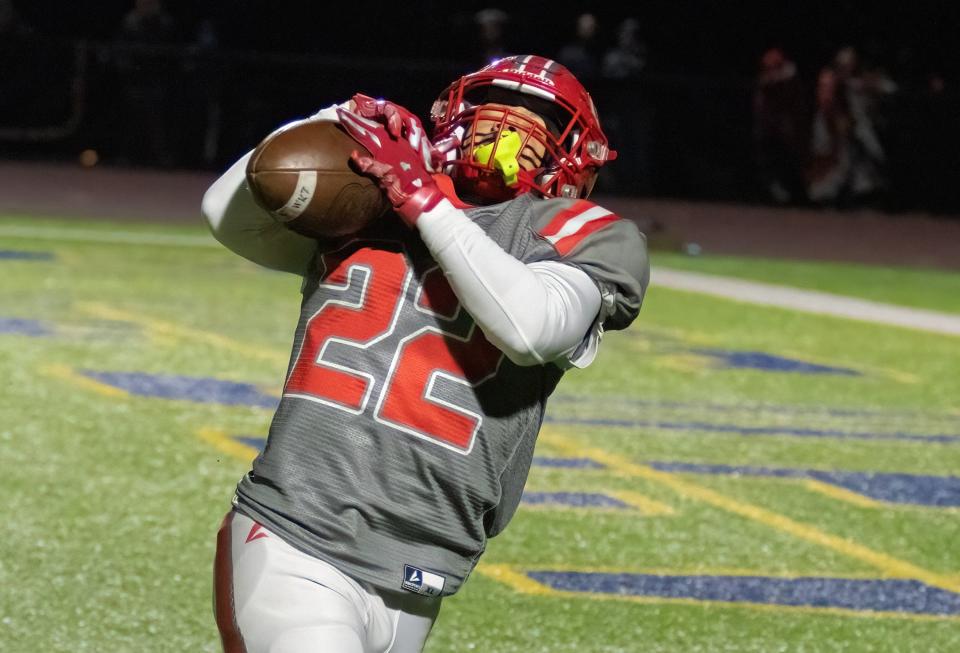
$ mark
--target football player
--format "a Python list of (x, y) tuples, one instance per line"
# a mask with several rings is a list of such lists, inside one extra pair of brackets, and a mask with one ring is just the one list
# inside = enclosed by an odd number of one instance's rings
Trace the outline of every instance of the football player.
[(315, 119), (337, 120), (371, 155), (354, 155), (355, 165), (380, 183), (395, 211), (366, 231), (336, 242), (310, 240), (287, 230), (254, 203), (243, 176), (249, 154), (229, 169), (205, 194), (202, 210), (215, 236), (233, 251), (267, 267), (303, 275), (302, 307), (283, 393), (265, 447), (241, 482), (219, 533), (215, 567), (215, 610), (225, 652), (420, 652), (443, 600), (461, 588), (491, 538), (503, 530), (518, 507), (548, 398), (567, 369), (591, 364), (605, 329), (624, 329), (636, 318), (650, 276), (644, 238), (634, 224), (587, 200), (599, 168), (613, 157), (589, 94), (566, 68), (542, 56), (507, 57), (452, 83), (433, 105), (434, 141), (428, 140), (417, 118), (400, 106), (361, 95), (316, 114)]

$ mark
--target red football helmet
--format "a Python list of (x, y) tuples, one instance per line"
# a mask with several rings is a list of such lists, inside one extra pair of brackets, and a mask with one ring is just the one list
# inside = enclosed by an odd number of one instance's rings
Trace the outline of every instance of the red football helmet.
[[(570, 71), (556, 62), (540, 56), (525, 55), (506, 57), (461, 78), (444, 90), (431, 109), (435, 140), (457, 136), (462, 144), (458, 151), (452, 153), (444, 169), (453, 179), (459, 191), (488, 200), (501, 201), (532, 191), (546, 197), (586, 197), (592, 190), (599, 167), (616, 157), (616, 151), (610, 150), (591, 97)], [(491, 125), (491, 115), (498, 128), (481, 138), (477, 136), (479, 120)], [(525, 158), (529, 169), (517, 168), (517, 158)], [(530, 119), (530, 110), (542, 118), (544, 126)], [(528, 111), (509, 110), (519, 106)], [(491, 103), (501, 107), (491, 111)]]

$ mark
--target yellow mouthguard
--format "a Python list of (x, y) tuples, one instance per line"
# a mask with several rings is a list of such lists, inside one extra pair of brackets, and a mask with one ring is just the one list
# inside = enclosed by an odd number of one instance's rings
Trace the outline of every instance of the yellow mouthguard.
[(494, 168), (503, 176), (505, 184), (509, 187), (515, 186), (518, 182), (519, 163), (517, 157), (520, 152), (522, 142), (518, 133), (514, 131), (502, 130), (499, 139), (496, 143), (492, 142), (475, 148), (473, 155), (474, 160), (483, 165), (488, 165), (496, 144), (496, 151), (494, 155)]

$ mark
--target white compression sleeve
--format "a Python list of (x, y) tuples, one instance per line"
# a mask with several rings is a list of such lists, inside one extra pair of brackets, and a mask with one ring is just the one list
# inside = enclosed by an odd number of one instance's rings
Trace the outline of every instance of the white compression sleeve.
[[(597, 319), (601, 303), (601, 292), (586, 273), (578, 268), (556, 261), (525, 264), (505, 251), (449, 201), (443, 200), (437, 207), (421, 215), (416, 224), (422, 238), (443, 271), (457, 296), (490, 341), (518, 365), (534, 365), (555, 361), (583, 367), (590, 363), (595, 353), (600, 330)], [(588, 347), (572, 358), (589, 334)]]

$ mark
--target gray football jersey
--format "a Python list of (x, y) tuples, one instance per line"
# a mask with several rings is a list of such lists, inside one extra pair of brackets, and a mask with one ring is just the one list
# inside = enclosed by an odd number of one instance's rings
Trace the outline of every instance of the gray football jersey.
[[(305, 552), (332, 563), (348, 575), (379, 588), (445, 595), (457, 592), (483, 552), (488, 538), (502, 531), (519, 505), (547, 399), (562, 376), (564, 364), (518, 367), (491, 345), (461, 305), (415, 231), (388, 220), (373, 232), (318, 251), (304, 282), (302, 308), (284, 391), (264, 449), (237, 488), (236, 507)], [(466, 209), (468, 216), (505, 250), (523, 262), (563, 260), (583, 269), (599, 286), (603, 298), (600, 319), (606, 328), (623, 329), (637, 316), (649, 276), (645, 241), (635, 225), (583, 200), (539, 199), (528, 194), (502, 204)]]

